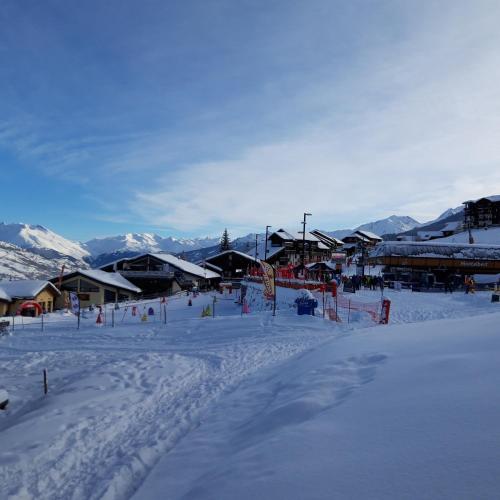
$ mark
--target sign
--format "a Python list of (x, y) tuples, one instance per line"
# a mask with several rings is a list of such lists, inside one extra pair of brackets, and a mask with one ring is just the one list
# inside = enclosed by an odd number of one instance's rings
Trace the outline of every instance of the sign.
[(273, 267), (269, 264), (261, 261), (261, 265), (263, 273), (264, 295), (268, 300), (274, 299), (275, 292), (274, 285), (274, 271)]
[(76, 292), (70, 292), (69, 297), (70, 295), (70, 299), (71, 311), (76, 315), (78, 315), (80, 311), (80, 301)]

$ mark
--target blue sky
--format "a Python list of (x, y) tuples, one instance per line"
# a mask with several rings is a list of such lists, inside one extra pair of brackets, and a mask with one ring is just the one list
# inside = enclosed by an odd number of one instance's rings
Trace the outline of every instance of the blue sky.
[(2, 193), (0, 220), (44, 225), (70, 238), (81, 240), (126, 232), (154, 231), (166, 236), (218, 235), (227, 226), (235, 236), (271, 225), (298, 228), (303, 211), (312, 212), (311, 225), (325, 229), (348, 227), (396, 213), (426, 220), (467, 199), (500, 193), (500, 34), (496, 22), (500, 17), (500, 4), (495, 1), (278, 1), (89, 1), (30, 1), (4, 0), (0, 5), (0, 165)]

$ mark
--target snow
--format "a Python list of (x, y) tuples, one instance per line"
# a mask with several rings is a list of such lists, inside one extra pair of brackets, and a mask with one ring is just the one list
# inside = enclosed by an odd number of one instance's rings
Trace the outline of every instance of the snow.
[(79, 243), (71, 241), (40, 225), (33, 225), (20, 223), (16, 224), (10, 224), (0, 223), (0, 241), (7, 242), (26, 249), (47, 249), (54, 250), (61, 254), (71, 256), (78, 259), (82, 259), (90, 255), (88, 251)]
[[(236, 292), (216, 295), (215, 318), (200, 318), (202, 308), (214, 301), (211, 293), (189, 298), (183, 294), (168, 299), (166, 324), (161, 301), (129, 303), (118, 311), (106, 310), (107, 324), (114, 313), (116, 326), (97, 327), (95, 312), (85, 312), (80, 331), (72, 314), (56, 313), (45, 315), (44, 332), (36, 318), (18, 318), (13, 334), (0, 339), (1, 388), (9, 392), (9, 408), (0, 414), (0, 493), (5, 498), (65, 499), (128, 498), (208, 499), (437, 498), (453, 499), (496, 498), (500, 485), (496, 462), (500, 441), (500, 404), (498, 399), (500, 340), (498, 333), (500, 306), (490, 302), (490, 294), (432, 294), (385, 290), (391, 302), (391, 325), (376, 325), (356, 314), (350, 323), (335, 323), (318, 316), (297, 316), (291, 303), (300, 291), (279, 288), (277, 316), (273, 317), (259, 291), (261, 286), (252, 283), (249, 295), (251, 314), (241, 315)], [(369, 303), (381, 299), (380, 292), (364, 290), (354, 296)], [(42, 369), (49, 369), (49, 394), (42, 395)], [(152, 306), (155, 314), (142, 323), (141, 314)], [(140, 315), (131, 316), (131, 305), (139, 306)]]
[(107, 272), (100, 270), (93, 269), (89, 270), (78, 270), (77, 272), (82, 275), (95, 280), (104, 284), (110, 285), (116, 287), (132, 291), (136, 293), (140, 293), (141, 289), (133, 284), (117, 272)]
[[(485, 229), (476, 229), (470, 230), (475, 244), (485, 244), (500, 245), (500, 227), (492, 227)], [(468, 231), (464, 231), (450, 236), (445, 238), (440, 238), (438, 242), (457, 243), (464, 243), (468, 244), (469, 240), (469, 235)]]
[(52, 288), (58, 295), (60, 293), (53, 284), (45, 280), (0, 280), (0, 290), (2, 290), (13, 299), (18, 298), (33, 298), (37, 295), (44, 289), (48, 287)]
[(393, 255), (398, 256), (440, 257), (447, 257), (461, 259), (479, 259), (496, 260), (500, 259), (500, 245), (457, 243), (444, 242), (445, 238), (428, 242), (384, 242), (376, 246), (369, 254), (370, 258)]
[(186, 238), (162, 237), (153, 233), (126, 233), (128, 234), (99, 238), (95, 238), (86, 242), (85, 245), (93, 256), (109, 253), (132, 251), (144, 253), (145, 252), (164, 252), (180, 253), (184, 251), (190, 251), (212, 246), (218, 244), (219, 240), (215, 238), (198, 238), (190, 239)]
[(1, 286), (1, 280), (0, 282), (0, 300), (11, 302), (12, 298)]
[(189, 274), (203, 278), (208, 279), (220, 278), (219, 274), (213, 271), (204, 268), (196, 264), (178, 258), (172, 255), (164, 253), (159, 254), (150, 254), (154, 257), (165, 262)]
[(230, 249), (211, 256), (205, 260), (209, 261), (213, 259), (229, 253), (233, 253), (238, 255), (249, 260), (250, 261), (255, 264), (257, 261), (257, 263), (261, 262), (257, 259), (257, 260), (249, 254), (245, 253), (235, 250)]
[(370, 240), (382, 240), (382, 239), (379, 235), (375, 234), (372, 232), (364, 230), (359, 230), (359, 229), (355, 231), (355, 234), (359, 234), (369, 239)]

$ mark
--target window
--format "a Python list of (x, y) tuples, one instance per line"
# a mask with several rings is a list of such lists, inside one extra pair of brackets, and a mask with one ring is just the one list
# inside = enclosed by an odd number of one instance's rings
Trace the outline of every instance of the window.
[(104, 301), (105, 303), (114, 302), (116, 301), (116, 292), (109, 290), (105, 289), (104, 292)]
[(61, 285), (62, 290), (71, 291), (78, 291), (78, 280), (76, 279), (72, 280), (71, 280)]
[(99, 292), (99, 287), (96, 285), (90, 282), (83, 279), (81, 279), (80, 282), (80, 291), (83, 292)]

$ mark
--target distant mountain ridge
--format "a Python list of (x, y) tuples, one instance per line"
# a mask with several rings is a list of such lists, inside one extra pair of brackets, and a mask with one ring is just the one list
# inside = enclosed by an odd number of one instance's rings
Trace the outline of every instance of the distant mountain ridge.
[(85, 247), (94, 258), (103, 254), (109, 254), (121, 252), (136, 252), (140, 253), (149, 252), (166, 252), (175, 254), (212, 246), (218, 243), (219, 238), (186, 238), (162, 237), (153, 233), (125, 233), (127, 234), (89, 240), (85, 243)]

